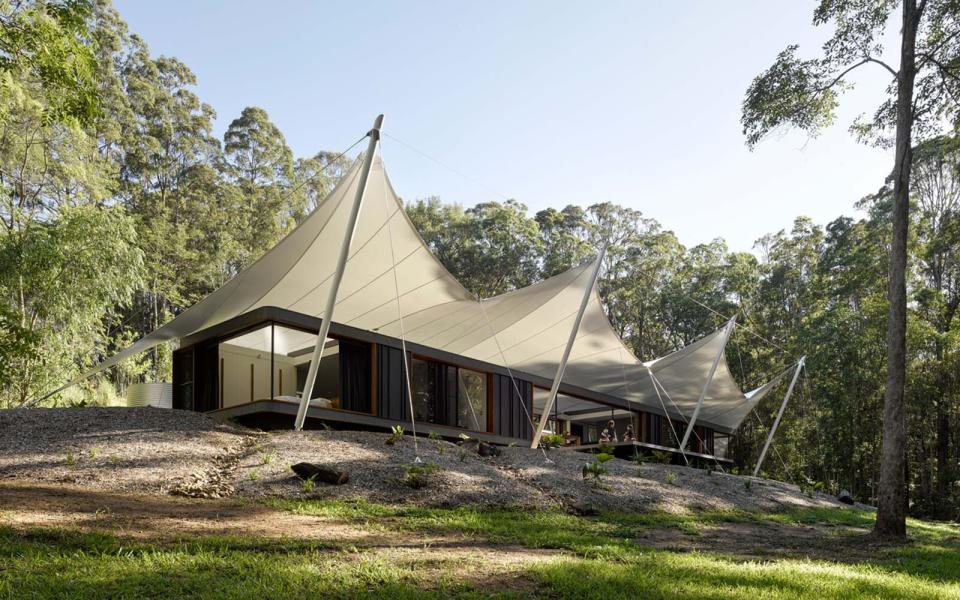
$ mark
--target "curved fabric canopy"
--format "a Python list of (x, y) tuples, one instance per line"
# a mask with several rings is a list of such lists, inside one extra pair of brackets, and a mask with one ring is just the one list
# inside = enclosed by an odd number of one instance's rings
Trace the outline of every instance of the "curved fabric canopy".
[[(478, 302), (434, 257), (409, 220), (378, 155), (373, 163), (335, 309), (334, 321), (397, 338), (402, 332), (408, 341), (550, 379), (554, 376), (591, 274), (590, 264), (582, 265), (528, 287)], [(86, 377), (163, 342), (179, 339), (260, 307), (274, 306), (321, 318), (358, 180), (362, 160), (358, 160), (324, 201), (301, 224), (247, 269), (162, 327), (94, 368)], [(687, 419), (692, 413), (715, 356), (723, 351), (724, 338), (719, 330), (666, 357), (643, 364), (635, 358), (610, 325), (594, 287), (564, 377), (564, 383), (622, 399), (661, 413), (661, 405), (673, 418)], [(728, 431), (735, 429), (750, 410), (769, 390), (766, 386), (744, 396), (722, 358), (697, 421)], [(669, 397), (658, 397), (654, 376)]]

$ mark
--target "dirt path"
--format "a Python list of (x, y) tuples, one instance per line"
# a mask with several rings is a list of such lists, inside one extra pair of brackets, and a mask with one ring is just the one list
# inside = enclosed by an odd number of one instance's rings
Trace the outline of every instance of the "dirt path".
[(86, 489), (75, 486), (32, 485), (0, 483), (0, 524), (22, 530), (38, 527), (71, 529), (86, 532), (107, 532), (124, 538), (153, 543), (173, 543), (181, 540), (212, 536), (250, 536), (279, 540), (300, 539), (315, 543), (321, 551), (328, 543), (328, 551), (337, 553), (338, 560), (356, 561), (374, 558), (398, 565), (410, 566), (429, 574), (428, 579), (452, 578), (461, 582), (489, 582), (494, 574), (501, 588), (515, 590), (530, 584), (521, 576), (526, 567), (566, 555), (563, 551), (529, 549), (517, 545), (497, 544), (456, 534), (435, 534), (411, 531), (399, 533), (354, 525), (337, 519), (299, 515), (273, 509), (259, 503), (232, 499), (199, 499)]
[(371, 533), (345, 523), (323, 518), (298, 515), (275, 510), (260, 504), (229, 499), (215, 499), (197, 500), (177, 497), (95, 490), (66, 485), (33, 485), (4, 483), (0, 488), (0, 523), (18, 528), (39, 527), (68, 527), (86, 531), (104, 531), (125, 537), (146, 540), (174, 540), (189, 536), (252, 536), (274, 538), (296, 537), (312, 540), (328, 540), (343, 543), (360, 543), (369, 538)]
[[(497, 544), (455, 533), (408, 531), (398, 533), (385, 528), (355, 524), (340, 519), (293, 514), (244, 499), (200, 499), (87, 489), (68, 485), (0, 483), (0, 524), (20, 529), (35, 527), (61, 527), (86, 531), (103, 531), (127, 538), (153, 542), (170, 542), (200, 536), (250, 536), (271, 539), (302, 539), (335, 550), (358, 549), (401, 563), (415, 563), (420, 567), (442, 571), (454, 568), (470, 574), (478, 565), (509, 570), (532, 561), (542, 561), (566, 554), (560, 551), (528, 549), (512, 545)], [(633, 542), (643, 547), (675, 551), (707, 551), (750, 558), (807, 557), (848, 562), (869, 559), (877, 549), (865, 530), (846, 526), (812, 525), (792, 525), (769, 522), (720, 523), (692, 532), (670, 527), (645, 529)]]

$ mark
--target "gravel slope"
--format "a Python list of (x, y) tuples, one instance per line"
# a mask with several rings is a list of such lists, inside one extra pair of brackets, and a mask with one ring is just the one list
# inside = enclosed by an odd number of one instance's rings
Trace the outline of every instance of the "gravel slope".
[[(609, 471), (598, 484), (582, 478), (582, 468), (592, 457), (568, 450), (536, 451), (517, 447), (503, 448), (501, 457), (483, 458), (471, 450), (449, 442), (420, 438), (416, 449), (410, 435), (390, 446), (386, 433), (345, 431), (259, 432), (220, 423), (198, 413), (148, 408), (77, 408), (73, 409), (21, 409), (0, 411), (0, 480), (71, 483), (91, 488), (207, 497), (238, 496), (255, 498), (264, 496), (362, 498), (377, 502), (431, 506), (558, 507), (584, 512), (606, 509), (637, 511), (731, 510), (736, 509), (773, 511), (806, 506), (842, 506), (830, 497), (802, 494), (796, 486), (774, 481), (734, 476), (675, 466), (651, 464), (640, 465), (617, 459), (604, 464)], [(320, 483), (307, 490), (288, 468), (297, 461), (324, 464), (349, 472), (350, 481), (340, 487)], [(412, 487), (404, 481), (416, 458), (440, 467), (435, 473), (419, 477), (423, 487)]]
[[(68, 483), (94, 488), (127, 491), (169, 493), (188, 487), (201, 475), (217, 477), (221, 460), (253, 444), (256, 437), (246, 430), (217, 422), (195, 412), (149, 408), (84, 408), (20, 409), (0, 410), (0, 480), (5, 479)], [(229, 495), (228, 483), (218, 492), (206, 495)]]

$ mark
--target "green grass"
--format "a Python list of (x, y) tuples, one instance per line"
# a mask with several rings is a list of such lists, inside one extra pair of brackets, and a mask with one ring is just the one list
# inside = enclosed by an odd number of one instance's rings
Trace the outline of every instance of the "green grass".
[(960, 598), (960, 528), (953, 525), (910, 520), (910, 543), (870, 546), (871, 559), (852, 562), (799, 558), (756, 559), (739, 556), (733, 551), (719, 553), (652, 550), (644, 546), (643, 534), (669, 527), (691, 536), (727, 523), (767, 523), (784, 526), (819, 524), (841, 536), (850, 535), (848, 527), (870, 527), (874, 515), (862, 511), (814, 509), (775, 514), (712, 512), (682, 515), (605, 513), (594, 517), (580, 517), (554, 511), (443, 509), (386, 506), (360, 501), (274, 501), (270, 505), (283, 510), (347, 522), (376, 534), (378, 547), (410, 542), (409, 533), (452, 534), (492, 556), (499, 552), (498, 544), (560, 551), (556, 557), (520, 565), (508, 574), (495, 567), (470, 571), (471, 577), (458, 580), (456, 568), (429, 569), (420, 564), (396, 560), (376, 550), (342, 543), (254, 538), (197, 538), (175, 542), (132, 542), (109, 535), (52, 529), (21, 531), (0, 527), (0, 599), (98, 598), (230, 598), (397, 597), (475, 598), (487, 597), (719, 599), (870, 598)]
[[(402, 598), (480, 596), (451, 580), (427, 581), (412, 569), (394, 565), (382, 558), (362, 556), (354, 550), (313, 543), (276, 541), (253, 538), (209, 538), (187, 543), (157, 544), (125, 543), (112, 536), (47, 529), (16, 532), (8, 528), (0, 528), (0, 598), (17, 600), (64, 598), (83, 600), (152, 598), (157, 599), (192, 598), (217, 599), (325, 598), (386, 597)], [(419, 588), (428, 583), (436, 588), (422, 596)]]

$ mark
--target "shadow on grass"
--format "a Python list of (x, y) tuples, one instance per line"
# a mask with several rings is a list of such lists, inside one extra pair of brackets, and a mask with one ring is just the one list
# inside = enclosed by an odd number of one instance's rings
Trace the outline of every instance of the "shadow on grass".
[[(805, 560), (748, 561), (696, 552), (678, 553), (618, 546), (617, 540), (599, 532), (589, 536), (577, 531), (554, 532), (553, 537), (531, 540), (580, 548), (580, 554), (526, 565), (507, 579), (497, 568), (480, 568), (467, 579), (460, 579), (455, 568), (438, 574), (364, 550), (332, 550), (325, 544), (310, 541), (251, 538), (205, 538), (183, 543), (152, 544), (126, 541), (107, 534), (44, 529), (23, 532), (0, 527), (0, 597), (97, 599), (110, 597), (191, 598), (246, 598), (381, 597), (403, 598), (506, 597), (593, 598), (648, 597), (672, 599), (701, 598), (915, 598), (919, 600), (960, 597), (960, 586), (916, 575), (950, 559), (954, 570), (956, 557), (948, 558), (946, 548), (930, 548), (928, 553), (918, 553), (891, 570), (873, 565), (831, 563)], [(496, 515), (481, 512), (474, 526), (490, 531), (490, 524), (482, 520)], [(521, 587), (507, 588), (505, 581), (524, 582)], [(531, 519), (526, 527), (542, 526), (544, 522)], [(927, 560), (934, 566), (919, 568)], [(597, 520), (584, 527), (596, 527)]]

